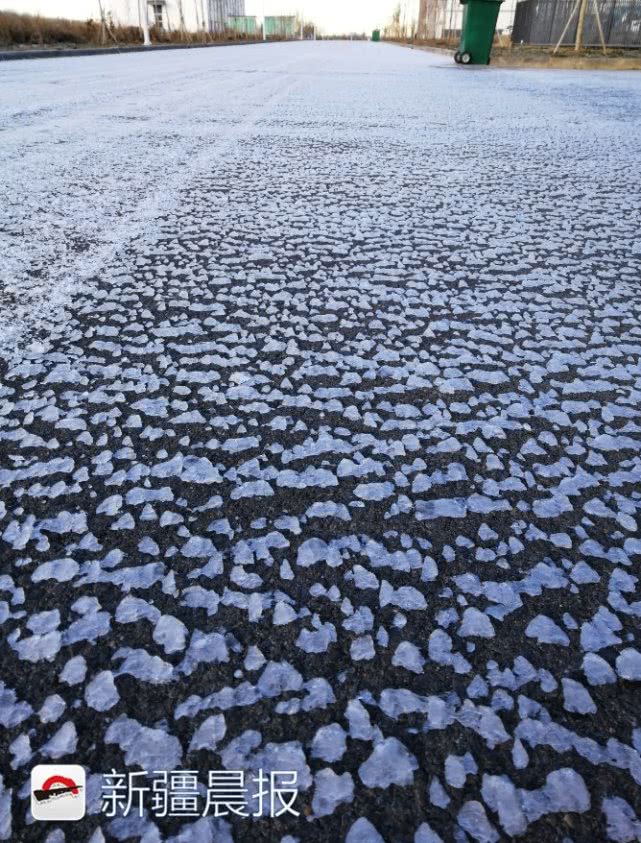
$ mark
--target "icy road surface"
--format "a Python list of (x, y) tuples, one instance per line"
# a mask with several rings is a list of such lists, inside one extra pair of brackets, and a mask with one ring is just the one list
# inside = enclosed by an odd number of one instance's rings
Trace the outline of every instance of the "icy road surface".
[[(412, 843), (521, 840), (582, 843), (641, 840), (641, 245), (641, 79), (640, 75), (462, 69), (443, 58), (386, 45), (309, 43), (14, 63), (0, 67), (1, 250), (0, 569), (0, 839), (21, 841), (326, 841)], [(201, 779), (200, 813), (209, 770), (292, 770), (298, 773), (300, 818), (161, 817), (161, 810), (112, 818), (100, 814), (101, 774), (111, 771), (196, 769)], [(29, 811), (29, 772), (41, 762), (82, 764), (88, 769), (88, 817), (80, 823), (33, 825)]]

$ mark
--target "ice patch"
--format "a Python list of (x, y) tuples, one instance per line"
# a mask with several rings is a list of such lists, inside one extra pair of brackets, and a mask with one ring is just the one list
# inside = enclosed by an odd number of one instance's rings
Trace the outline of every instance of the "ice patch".
[(324, 816), (333, 814), (340, 804), (352, 802), (354, 794), (354, 785), (352, 777), (348, 772), (338, 776), (332, 769), (323, 769), (314, 775), (314, 793), (312, 801), (312, 809), (315, 816)]
[(182, 749), (180, 743), (176, 737), (160, 729), (150, 728), (142, 725), (134, 719), (121, 715), (109, 726), (105, 734), (105, 743), (116, 743), (124, 753), (124, 759), (127, 766), (139, 765), (142, 769), (151, 770), (172, 770), (179, 767), (182, 757)]
[(413, 782), (414, 772), (419, 767), (416, 759), (398, 739), (389, 737), (377, 744), (369, 757), (359, 768), (359, 775), (363, 783), (368, 787), (387, 788), (391, 785), (408, 786)]
[(526, 636), (533, 638), (540, 644), (544, 644), (568, 646), (570, 642), (566, 634), (552, 619), (545, 615), (537, 615), (528, 625), (525, 631)]
[(120, 696), (115, 685), (113, 675), (111, 671), (101, 671), (90, 681), (85, 689), (85, 699), (88, 705), (95, 710), (101, 712), (109, 710), (118, 703)]

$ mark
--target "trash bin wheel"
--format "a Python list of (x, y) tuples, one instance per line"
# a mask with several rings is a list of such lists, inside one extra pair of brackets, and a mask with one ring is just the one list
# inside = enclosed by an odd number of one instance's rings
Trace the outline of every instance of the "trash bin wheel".
[(462, 53), (461, 52), (459, 60), (460, 62), (461, 63), (465, 65), (469, 64), (472, 60), (472, 54), (466, 51)]
[(460, 51), (456, 51), (454, 55), (454, 61), (457, 63), (461, 63), (461, 56)]

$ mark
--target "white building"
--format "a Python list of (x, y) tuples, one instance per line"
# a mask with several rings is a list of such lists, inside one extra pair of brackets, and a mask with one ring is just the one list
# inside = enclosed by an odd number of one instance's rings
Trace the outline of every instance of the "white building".
[[(105, 11), (110, 14), (115, 24), (139, 26), (141, 21), (141, 9), (147, 1), (148, 18), (150, 26), (155, 24), (167, 29), (176, 30), (180, 29), (181, 15), (187, 31), (196, 31), (202, 29), (202, 20), (207, 11), (206, 0), (102, 0)], [(85, 17), (92, 16), (97, 19), (99, 14), (97, 2), (96, 9), (93, 15), (85, 13)], [(93, 6), (94, 2), (85, 5)]]
[[(162, 22), (162, 27), (176, 30), (180, 28), (181, 12), (185, 27), (188, 31), (197, 31), (202, 29), (204, 20), (206, 28), (213, 32), (222, 30), (228, 15), (245, 15), (245, 0), (147, 0), (149, 26)], [(98, 0), (5, 0), (0, 3), (6, 9), (51, 17), (65, 17), (81, 21), (90, 19), (100, 20), (100, 5)], [(101, 0), (106, 14), (110, 15), (115, 24), (134, 26), (141, 26), (140, 8), (145, 0)]]

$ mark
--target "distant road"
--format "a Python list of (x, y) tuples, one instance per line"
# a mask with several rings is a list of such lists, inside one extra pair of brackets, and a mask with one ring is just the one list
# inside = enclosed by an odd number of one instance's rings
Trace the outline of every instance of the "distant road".
[[(631, 840), (639, 835), (641, 644), (641, 299), (640, 290), (641, 77), (637, 74), (457, 68), (447, 57), (382, 44), (317, 42), (10, 63), (0, 66), (0, 618), (3, 642), (0, 660), (0, 840), (41, 841), (44, 829), (28, 817), (29, 769), (39, 763), (85, 765), (88, 816), (63, 830), (74, 840), (400, 843)], [(157, 799), (142, 818), (100, 816), (101, 774), (112, 771), (196, 770), (203, 788), (191, 793), (196, 809), (171, 818)], [(242, 772), (250, 796), (258, 770), (296, 772), (299, 791), (292, 813), (276, 818), (203, 817), (209, 770)]]
[(100, 56), (109, 55), (118, 55), (130, 53), (152, 53), (165, 51), (194, 49), (212, 47), (239, 46), (248, 46), (263, 42), (245, 41), (218, 41), (206, 43), (174, 44), (154, 44), (149, 47), (141, 45), (126, 45), (106, 47), (26, 49), (0, 50), (0, 61), (9, 61), (48, 58)]

